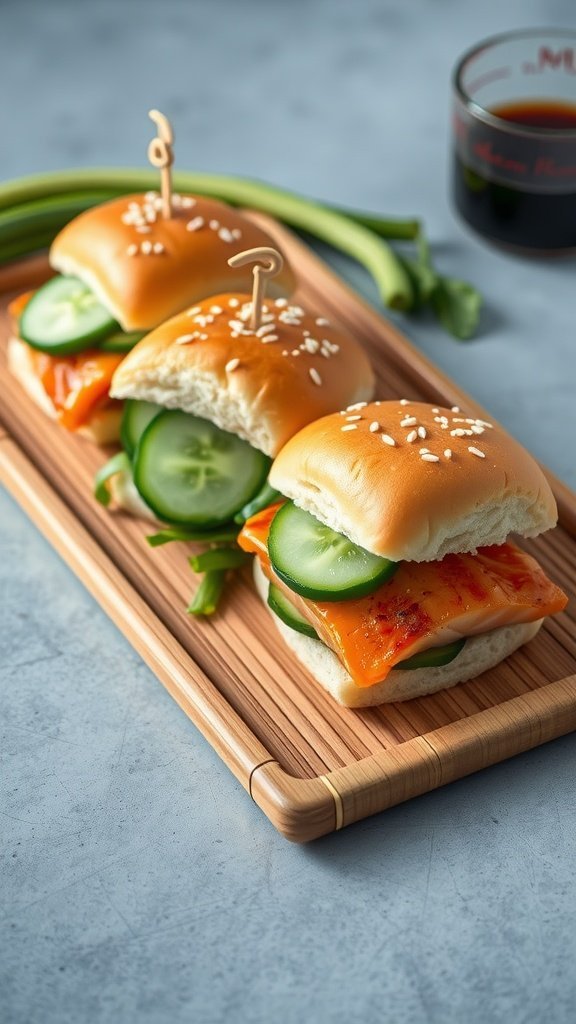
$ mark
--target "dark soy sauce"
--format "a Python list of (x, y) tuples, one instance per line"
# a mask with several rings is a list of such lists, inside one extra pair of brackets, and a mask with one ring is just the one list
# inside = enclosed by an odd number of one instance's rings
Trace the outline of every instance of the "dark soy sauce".
[[(565, 185), (569, 191), (545, 192), (523, 185), (519, 174), (517, 189), (484, 176), (475, 159), (472, 166), (456, 151), (454, 163), (454, 196), (457, 209), (473, 228), (487, 238), (518, 249), (550, 251), (576, 248), (576, 189), (576, 168), (538, 156), (538, 138), (527, 133), (517, 135), (488, 128), (488, 137), (482, 127), (473, 126), (469, 143), (492, 164), (496, 178), (503, 160), (507, 161), (506, 167), (528, 166), (532, 175), (535, 169), (542, 181), (560, 181), (563, 175), (571, 181)], [(489, 111), (503, 120), (519, 126), (537, 129), (568, 129), (576, 134), (576, 104), (552, 100), (535, 100), (502, 104)]]

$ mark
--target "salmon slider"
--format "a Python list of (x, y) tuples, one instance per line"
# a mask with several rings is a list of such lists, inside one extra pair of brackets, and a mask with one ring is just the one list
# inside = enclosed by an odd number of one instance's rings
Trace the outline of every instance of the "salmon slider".
[(269, 483), (287, 499), (260, 512), (246, 522), (238, 540), (245, 550), (256, 554), (257, 585), (283, 637), (321, 685), (342, 705), (364, 707), (421, 696), (464, 682), (493, 667), (536, 634), (546, 616), (562, 611), (568, 598), (545, 574), (536, 561), (508, 539), (511, 533), (530, 538), (556, 525), (557, 509), (549, 484), (534, 459), (498, 426), (458, 411), (402, 400), (355, 404), (306, 426), (285, 445), (272, 466)]

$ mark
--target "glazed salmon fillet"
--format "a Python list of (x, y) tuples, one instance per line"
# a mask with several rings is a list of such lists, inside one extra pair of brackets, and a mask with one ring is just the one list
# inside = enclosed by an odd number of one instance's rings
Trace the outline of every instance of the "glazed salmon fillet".
[(531, 622), (561, 611), (567, 605), (567, 597), (545, 574), (535, 559), (510, 543), (481, 548), (474, 554), (451, 554), (438, 561), (422, 562), (401, 562), (393, 577), (368, 596), (358, 599), (328, 602), (313, 601), (296, 595), (274, 574), (268, 555), (267, 542), (270, 525), (279, 505), (274, 505), (248, 520), (238, 538), (241, 548), (259, 557), (264, 571), (314, 627), (321, 640), (337, 654), (357, 686), (368, 687), (384, 679), (395, 665), (421, 651), (505, 626)]

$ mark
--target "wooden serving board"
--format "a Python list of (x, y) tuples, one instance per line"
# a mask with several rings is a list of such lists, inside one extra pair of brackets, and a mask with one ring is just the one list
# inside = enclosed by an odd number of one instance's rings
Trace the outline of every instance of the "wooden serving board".
[[(233, 580), (220, 613), (211, 620), (196, 620), (185, 613), (195, 581), (187, 566), (187, 545), (173, 544), (152, 551), (143, 540), (150, 526), (120, 513), (111, 514), (92, 500), (91, 478), (106, 456), (99, 449), (53, 425), (29, 400), (5, 369), (5, 345), (9, 331), (5, 296), (0, 311), (0, 478), (101, 604), (278, 829), (292, 841), (310, 840), (576, 729), (576, 638), (574, 601), (563, 614), (549, 620), (536, 638), (504, 663), (474, 681), (419, 700), (362, 711), (341, 709), (322, 691), (284, 646), (268, 613), (254, 593), (248, 572)], [(273, 235), (291, 260), (301, 283), (296, 299), (354, 332), (369, 352), (379, 376), (378, 397), (420, 399), (450, 406), (456, 404), (480, 417), (489, 415), (427, 360), (393, 327), (338, 279), (304, 244), (270, 219), (251, 214)], [(576, 496), (552, 479), (560, 510), (559, 528), (526, 545), (553, 578), (570, 593), (576, 574)], [(48, 274), (46, 259), (28, 261), (0, 272), (0, 290), (20, 290), (37, 284)]]

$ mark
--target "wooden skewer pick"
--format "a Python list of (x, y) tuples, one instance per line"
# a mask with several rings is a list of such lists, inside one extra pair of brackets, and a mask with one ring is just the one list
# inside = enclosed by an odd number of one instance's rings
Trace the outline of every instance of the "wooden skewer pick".
[(279, 251), (271, 247), (255, 247), (239, 253), (228, 259), (228, 264), (232, 267), (239, 267), (254, 262), (253, 273), (253, 282), (252, 305), (250, 324), (250, 328), (255, 331), (260, 327), (262, 320), (262, 305), (264, 298), (267, 279), (280, 273), (284, 264), (283, 258)]
[(173, 129), (167, 117), (158, 110), (154, 109), (149, 111), (149, 116), (156, 125), (158, 130), (158, 135), (149, 144), (147, 154), (149, 160), (154, 167), (161, 168), (161, 182), (162, 214), (165, 219), (170, 219), (172, 215), (172, 194), (171, 167), (174, 161), (172, 146), (174, 139)]

